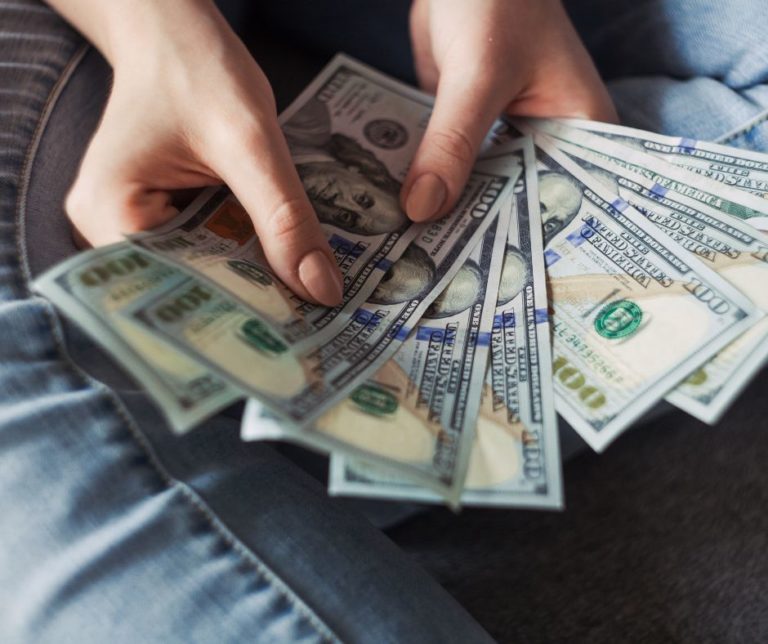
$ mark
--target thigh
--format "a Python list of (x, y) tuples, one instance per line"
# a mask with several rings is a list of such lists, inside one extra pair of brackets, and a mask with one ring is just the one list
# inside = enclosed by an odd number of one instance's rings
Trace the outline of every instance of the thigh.
[(616, 100), (622, 119), (629, 124), (697, 138), (715, 139), (731, 131), (748, 126), (768, 109), (768, 9), (762, 0), (733, 0), (726, 2), (707, 0), (566, 0), (566, 4), (577, 27)]
[(734, 89), (750, 87), (765, 81), (768, 72), (765, 55), (768, 51), (768, 10), (762, 0), (730, 0), (726, 2), (706, 0), (566, 0), (566, 5), (572, 18), (605, 78), (609, 80), (620, 77), (661, 74), (677, 78), (704, 76), (720, 79)]
[(182, 438), (174, 437), (140, 390), (73, 325), (60, 318), (47, 302), (29, 294), (29, 278), (74, 251), (61, 204), (108, 93), (110, 73), (104, 62), (40, 2), (0, 1), (0, 73), (3, 108), (0, 112), (0, 321), (0, 513), (0, 641), (262, 641), (401, 640), (412, 636), (427, 641), (479, 641), (486, 637), (481, 628), (441, 588), (365, 520), (329, 500), (318, 483), (268, 447), (240, 443), (236, 418), (220, 416)]

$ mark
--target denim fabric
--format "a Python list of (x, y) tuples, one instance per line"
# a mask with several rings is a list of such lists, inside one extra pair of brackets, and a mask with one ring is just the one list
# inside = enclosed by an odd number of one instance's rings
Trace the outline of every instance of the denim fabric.
[(732, 144), (746, 144), (754, 149), (765, 149), (768, 145), (768, 128), (759, 122), (760, 117), (768, 114), (768, 4), (757, 0), (566, 0), (566, 5), (608, 85), (623, 121), (634, 126), (666, 133), (712, 141), (745, 129), (754, 131), (754, 140), (732, 138)]
[[(473, 642), (488, 639), (480, 627), (444, 591), (362, 518), (326, 496), (320, 484), (268, 446), (239, 442), (236, 413), (223, 414), (183, 438), (174, 437), (138, 388), (76, 328), (28, 290), (29, 277), (74, 251), (60, 205), (107, 96), (110, 72), (102, 60), (39, 1), (0, 0), (0, 329), (0, 642), (81, 642), (398, 641)], [(741, 28), (718, 3), (630, 2), (573, 0), (568, 6), (606, 76), (624, 118), (631, 124), (705, 138), (727, 135), (736, 143), (766, 148), (766, 25), (760, 0), (729, 2), (748, 18), (756, 36), (733, 37)], [(284, 0), (261, 7), (274, 38), (310, 48), (293, 62), (305, 72), (277, 77), (293, 64), (282, 55), (264, 53), (268, 74), (287, 95), (301, 86), (331, 52), (341, 48), (405, 78), (410, 75), (405, 24), (408, 2), (399, 0), (362, 13), (357, 3)], [(241, 2), (230, 15), (247, 15), (252, 9)]]
[[(768, 149), (768, 25), (768, 4), (759, 0), (563, 0), (566, 7), (607, 84), (625, 124), (661, 132), (709, 140), (730, 137), (729, 143), (757, 149)], [(341, 49), (407, 81), (414, 82), (407, 28), (408, 0), (390, 0), (375, 9), (354, 0), (283, 0), (273, 3), (262, 3), (251, 11), (294, 45), (328, 56)], [(234, 15), (243, 0), (225, 0)]]

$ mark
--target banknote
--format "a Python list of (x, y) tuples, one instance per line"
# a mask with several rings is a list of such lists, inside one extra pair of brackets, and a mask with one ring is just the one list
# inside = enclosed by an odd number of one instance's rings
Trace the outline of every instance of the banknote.
[[(733, 166), (727, 167), (724, 163), (720, 171), (705, 172), (700, 164), (691, 169), (690, 162), (683, 163), (684, 158), (679, 154), (651, 154), (645, 142), (651, 143), (654, 135), (647, 135), (649, 139), (634, 137), (634, 131), (622, 128), (620, 136), (607, 125), (594, 125), (589, 127), (599, 129), (599, 135), (589, 130), (570, 126), (570, 121), (544, 120), (530, 120), (529, 125), (558, 139), (587, 148), (611, 158), (614, 162), (645, 176), (666, 188), (675, 190), (724, 213), (746, 221), (753, 227), (762, 230), (768, 230), (768, 201), (758, 191), (746, 189), (747, 185), (760, 186), (757, 181), (739, 187), (733, 179), (740, 163), (735, 160), (736, 150), (728, 147), (734, 160)], [(721, 147), (697, 142), (699, 148), (712, 150)], [(681, 152), (685, 145), (693, 145), (691, 141), (677, 147)], [(748, 163), (745, 155), (743, 163)]]
[(754, 194), (764, 199), (768, 199), (768, 154), (685, 137), (674, 137), (623, 126), (579, 119), (569, 119), (561, 121), (566, 125), (589, 131), (628, 146), (636, 148), (674, 164), (685, 167), (697, 173)]
[[(526, 170), (509, 203), (510, 222), (500, 285), (496, 297), (491, 343), (491, 358), (486, 378), (462, 504), (488, 506), (557, 508), (562, 506), (559, 444), (552, 381), (550, 337), (535, 154), (531, 139), (507, 144), (506, 149), (524, 153)], [(332, 455), (328, 490), (333, 494), (402, 499), (427, 502), (439, 501), (440, 497), (404, 478), (368, 462), (337, 452)]]
[(194, 271), (256, 311), (287, 343), (308, 347), (333, 336), (350, 321), (408, 245), (425, 227), (409, 221), (399, 204), (400, 187), (424, 131), (434, 99), (341, 54), (332, 61), (279, 118), (302, 182), (344, 277), (343, 302), (334, 309), (312, 304), (293, 295), (270, 269), (248, 215), (226, 188), (210, 189), (170, 222), (160, 227), (131, 237), (132, 242)]
[[(281, 425), (282, 438), (325, 450), (362, 455), (434, 491), (435, 495), (457, 505), (466, 476), (486, 371), (497, 290), (502, 271), (509, 221), (508, 212), (503, 212), (490, 227), (443, 292), (435, 300), (398, 352), (371, 377), (356, 388), (350, 396), (316, 420), (311, 429), (297, 432)], [(260, 438), (259, 433), (266, 430), (274, 438), (274, 428), (261, 428), (263, 422), (253, 407), (244, 424), (244, 435)]]
[[(663, 232), (686, 248), (752, 300), (764, 314), (768, 308), (768, 237), (741, 221), (673, 190), (668, 190), (652, 180), (587, 149), (561, 141), (554, 141), (558, 148), (565, 152), (596, 180), (601, 182), (637, 209)], [(714, 423), (762, 365), (768, 355), (768, 318), (765, 317), (708, 362), (700, 367), (666, 397), (669, 401), (705, 422)]]
[(171, 279), (138, 301), (125, 313), (148, 331), (165, 339), (210, 367), (249, 395), (258, 398), (281, 418), (300, 426), (308, 425), (336, 402), (346, 397), (356, 385), (383, 365), (403, 343), (419, 319), (452, 279), (494, 220), (522, 169), (494, 159), (477, 164), (455, 208), (446, 216), (423, 227), (414, 241), (397, 261), (393, 263), (368, 300), (359, 306), (350, 320), (332, 338), (306, 346), (289, 344), (266, 317), (219, 288), (199, 278)]
[(615, 193), (598, 182), (544, 137), (536, 136), (540, 196), (553, 332), (553, 369), (557, 409), (594, 449), (600, 451), (684, 378), (758, 321), (760, 316), (751, 301), (681, 245), (672, 240)]
[(35, 281), (34, 289), (51, 301), (114, 356), (155, 401), (166, 416), (172, 428), (178, 432), (186, 431), (209, 416), (242, 397), (242, 393), (209, 369), (155, 334), (148, 332), (120, 314), (124, 309), (168, 279), (180, 275), (179, 271), (157, 260), (150, 255), (126, 243), (119, 243), (81, 253), (54, 267)]

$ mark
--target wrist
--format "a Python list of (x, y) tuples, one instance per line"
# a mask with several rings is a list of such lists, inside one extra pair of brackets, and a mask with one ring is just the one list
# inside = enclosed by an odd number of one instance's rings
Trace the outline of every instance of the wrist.
[(104, 28), (100, 43), (96, 43), (113, 68), (144, 65), (149, 58), (161, 63), (170, 61), (163, 58), (181, 54), (187, 56), (214, 46), (230, 28), (212, 0), (110, 0), (113, 6), (104, 12), (103, 24)]
[(97, 48), (114, 68), (139, 58), (145, 53), (160, 50), (163, 44), (178, 41), (189, 41), (196, 38), (207, 45), (208, 41), (199, 39), (210, 38), (211, 34), (221, 35), (228, 26), (212, 0), (95, 0), (47, 0), (50, 4)]

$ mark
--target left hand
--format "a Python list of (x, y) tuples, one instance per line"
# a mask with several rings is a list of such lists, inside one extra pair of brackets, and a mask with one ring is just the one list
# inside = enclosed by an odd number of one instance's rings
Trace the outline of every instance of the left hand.
[(411, 10), (411, 34), (418, 78), (423, 89), (436, 94), (436, 103), (426, 132), (403, 186), (402, 205), (412, 220), (424, 221), (445, 215), (459, 197), (483, 140), (495, 120), (504, 112), (511, 115), (541, 117), (572, 117), (617, 122), (615, 109), (594, 65), (559, 0), (414, 0)]

